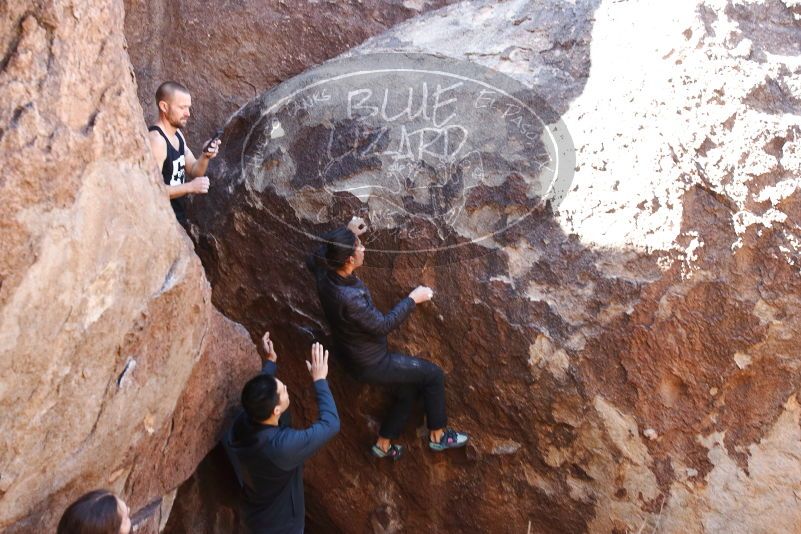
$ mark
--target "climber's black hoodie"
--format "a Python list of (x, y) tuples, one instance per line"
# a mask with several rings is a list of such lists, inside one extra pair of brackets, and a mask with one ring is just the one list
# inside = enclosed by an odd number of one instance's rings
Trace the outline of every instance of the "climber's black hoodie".
[[(303, 532), (305, 511), (303, 483), (303, 462), (311, 456), (339, 431), (340, 421), (333, 398), (326, 380), (314, 381), (319, 411), (318, 420), (307, 429), (297, 430), (290, 427), (283, 416), (278, 426), (264, 425), (250, 420), (244, 412), (240, 413), (224, 436), (222, 442), (245, 494), (245, 501), (242, 512), (245, 525), (251, 534), (297, 534)], [(261, 372), (274, 377), (276, 369), (275, 362), (266, 361)]]
[(307, 265), (316, 277), (319, 298), (329, 325), (331, 327), (338, 355), (342, 357), (349, 370), (358, 376), (360, 371), (378, 364), (388, 355), (387, 334), (399, 326), (408, 316), (415, 307), (415, 303), (411, 298), (407, 297), (398, 302), (390, 312), (384, 315), (374, 305), (369, 291), (365, 284), (354, 275), (343, 277), (334, 271), (315, 265), (313, 256), (307, 260)]

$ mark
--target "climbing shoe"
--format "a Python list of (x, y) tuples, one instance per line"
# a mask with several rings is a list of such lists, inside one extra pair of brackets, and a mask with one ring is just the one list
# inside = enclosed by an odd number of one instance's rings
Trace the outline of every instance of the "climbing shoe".
[(400, 445), (392, 444), (386, 452), (381, 449), (378, 445), (373, 445), (371, 451), (372, 455), (378, 458), (387, 458), (396, 461), (402, 456), (403, 452), (403, 447)]
[(457, 448), (465, 446), (469, 439), (468, 435), (464, 433), (458, 432), (448, 427), (444, 432), (439, 442), (436, 442), (429, 440), (429, 447), (435, 451), (442, 451), (453, 448)]

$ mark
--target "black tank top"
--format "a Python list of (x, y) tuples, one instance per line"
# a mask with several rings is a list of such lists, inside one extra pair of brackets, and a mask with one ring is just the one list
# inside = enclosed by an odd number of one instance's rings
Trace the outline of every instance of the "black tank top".
[[(174, 147), (160, 127), (155, 125), (148, 128), (149, 131), (156, 131), (162, 136), (166, 143), (167, 151), (167, 155), (162, 166), (162, 176), (165, 184), (169, 186), (184, 184), (185, 180), (185, 147), (183, 137), (179, 131), (175, 131), (179, 142), (178, 150)], [(183, 196), (170, 201), (173, 209), (179, 221), (183, 222), (186, 218), (185, 199)]]

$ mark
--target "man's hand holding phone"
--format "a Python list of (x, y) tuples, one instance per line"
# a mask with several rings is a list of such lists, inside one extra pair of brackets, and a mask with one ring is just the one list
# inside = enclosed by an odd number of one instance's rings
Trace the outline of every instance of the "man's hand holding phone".
[(213, 159), (218, 153), (219, 147), (221, 142), (221, 138), (223, 133), (223, 129), (221, 128), (215, 131), (210, 139), (204, 144), (202, 152), (202, 156), (208, 159)]

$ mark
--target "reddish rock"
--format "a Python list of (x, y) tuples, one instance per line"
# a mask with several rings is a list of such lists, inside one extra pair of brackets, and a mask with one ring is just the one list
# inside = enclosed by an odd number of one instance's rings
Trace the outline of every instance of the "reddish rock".
[(246, 333), (214, 310), (203, 271), (187, 237), (175, 221), (164, 187), (149, 155), (131, 68), (124, 50), (122, 2), (7, 3), (0, 20), (3, 61), (0, 65), (0, 152), (5, 170), (0, 182), (0, 370), (0, 530), (11, 533), (52, 531), (65, 506), (87, 490), (103, 486), (119, 492), (143, 521), (154, 514), (153, 502), (167, 514), (170, 494), (191, 472), (216, 441), (223, 415), (258, 362)]
[(133, 502), (146, 504), (151, 495), (166, 495), (185, 481), (189, 473), (193, 473), (209, 450), (217, 443), (225, 426), (231, 419), (239, 405), (239, 398), (242, 386), (260, 370), (259, 360), (247, 333), (242, 326), (227, 319), (213, 308), (209, 308), (209, 322), (201, 350), (201, 354), (183, 391), (171, 418), (148, 444), (147, 448), (136, 452), (136, 456), (147, 460), (135, 462), (124, 491)]
[[(434, 360), (446, 369), (451, 422), (474, 436), (466, 451), (432, 455), (411, 425), (401, 440), (410, 450), (399, 464), (378, 463), (366, 453), (382, 413), (383, 395), (348, 378), (338, 366), (332, 372), (333, 391), (343, 418), (341, 434), (306, 465), (309, 515), (325, 518), (326, 529), (350, 532), (499, 531), (522, 532), (751, 532), (763, 530), (768, 516), (775, 531), (794, 531), (801, 520), (794, 498), (801, 476), (801, 408), (797, 396), (801, 376), (793, 358), (799, 351), (799, 196), (796, 179), (801, 163), (793, 100), (780, 105), (772, 100), (800, 82), (775, 51), (797, 60), (798, 9), (784, 1), (733, 7), (711, 0), (700, 4), (518, 2), (465, 2), (407, 22), (349, 54), (375, 52), (430, 53), (474, 60), (512, 76), (548, 100), (569, 129), (575, 148), (575, 176), (562, 203), (536, 209), (527, 204), (536, 179), (507, 159), (511, 172), (499, 173), (505, 154), (501, 152), (480, 184), (450, 228), (439, 218), (441, 205), (418, 193), (397, 195), (415, 216), (388, 218), (378, 186), (396, 170), (389, 153), (364, 155), (383, 142), (365, 119), (342, 120), (342, 108), (321, 98), (299, 106), (293, 119), (284, 119), (279, 99), (328, 75), (329, 64), (280, 85), (241, 109), (228, 124), (222, 153), (209, 172), (222, 186), (194, 205), (192, 235), (214, 289), (213, 299), (220, 309), (255, 333), (269, 326), (286, 357), (280, 373), (296, 396), (293, 406), (311, 420), (314, 405), (302, 359), (316, 332), (325, 329), (311, 278), (302, 265), (313, 236), (359, 211), (372, 221), (365, 267), (361, 273), (380, 308), (387, 309), (420, 281), (436, 288), (433, 303), (419, 307), (389, 343), (396, 348)], [(477, 229), (528, 210), (526, 220), (479, 242)], [(453, 243), (465, 243), (457, 253), (431, 252)], [(272, 136), (278, 117), (284, 137)]]
[(186, 128), (190, 145), (196, 154), (206, 138), (242, 105), (265, 90), (307, 69), (339, 54), (405, 19), (427, 10), (447, 4), (449, 0), (382, 1), (376, 0), (358, 0), (306, 2), (289, 2), (270, 0), (250, 0), (246, 2), (226, 3), (223, 9), (210, 8), (207, 3), (193, 0), (145, 2), (141, 0), (125, 0), (125, 33), (136, 77), (139, 98), (149, 125), (156, 119), (155, 91), (159, 84), (168, 79), (180, 81), (190, 89), (193, 99), (193, 117)]
[[(538, 207), (534, 177), (509, 156), (511, 126), (482, 175), (467, 175), (469, 159), (452, 168), (431, 166), (420, 176), (439, 179), (424, 194), (400, 195), (415, 218), (389, 217), (379, 195), (352, 189), (398, 173), (383, 156), (361, 161), (350, 150), (378, 140), (352, 120), (334, 139), (320, 99), (299, 101), (295, 122), (284, 121), (282, 139), (261, 115), (283, 91), (314, 78), (314, 71), (297, 77), (247, 105), (229, 124), (222, 154), (209, 171), (223, 186), (193, 205), (193, 235), (214, 288), (213, 302), (255, 336), (268, 327), (273, 330), (299, 425), (315, 416), (313, 392), (303, 362), (312, 339), (327, 338), (312, 282), (302, 263), (313, 235), (359, 211), (373, 223), (364, 278), (385, 310), (419, 281), (436, 287), (435, 301), (418, 309), (390, 343), (438, 362), (448, 371), (448, 401), (454, 425), (472, 432), (468, 449), (439, 456), (424, 449), (419, 411), (401, 440), (410, 447), (401, 464), (378, 463), (366, 453), (386, 404), (386, 394), (352, 381), (335, 362), (330, 376), (343, 419), (343, 432), (307, 464), (309, 528), (327, 532), (473, 531), (552, 532), (714, 532), (795, 531), (800, 520), (796, 492), (801, 480), (801, 405), (798, 401), (800, 199), (795, 178), (801, 169), (797, 108), (798, 7), (786, 0), (761, 3), (543, 2), (500, 2), (467, 2), (409, 21), (352, 53), (400, 51), (473, 59), (537, 90), (568, 127), (576, 150), (575, 175), (562, 202)], [(11, 533), (51, 531), (65, 504), (92, 487), (109, 486), (131, 503), (140, 532), (235, 532), (235, 487), (219, 450), (207, 456), (242, 383), (259, 363), (243, 330), (214, 311), (200, 264), (171, 212), (149, 154), (121, 29), (122, 3), (69, 3), (10, 4), (1, 21), (0, 146), (5, 172), (0, 181), (0, 411), (0, 529)], [(300, 20), (292, 20), (322, 53), (279, 63), (272, 85), (368, 36), (332, 25), (326, 38), (343, 42), (332, 54)], [(147, 15), (134, 5), (127, 25), (161, 34), (170, 7), (155, 5)], [(344, 13), (360, 13), (358, 5), (325, 3), (308, 15), (318, 30)], [(481, 242), (476, 231), (523, 212), (531, 216)], [(256, 56), (247, 32), (228, 30), (245, 53)], [(285, 3), (259, 14), (278, 29)], [(219, 29), (246, 19), (208, 11)], [(183, 35), (197, 35), (198, 18), (184, 16)], [(226, 106), (207, 129), (241, 103), (225, 96)], [(225, 54), (208, 60), (212, 65), (238, 65)], [(332, 147), (344, 157), (331, 167)], [(443, 244), (461, 246), (442, 254)]]
[(243, 531), (240, 526), (238, 508), (241, 490), (224, 450), (218, 444), (197, 467), (194, 473), (178, 490), (169, 518), (163, 531), (164, 534), (204, 533), (209, 534), (238, 534)]

